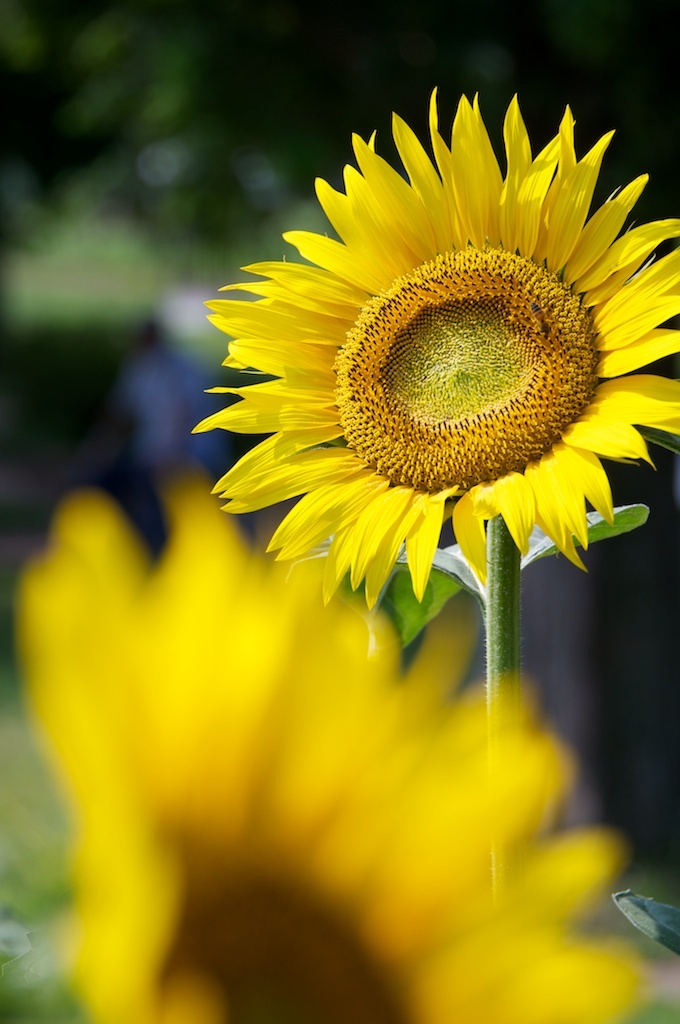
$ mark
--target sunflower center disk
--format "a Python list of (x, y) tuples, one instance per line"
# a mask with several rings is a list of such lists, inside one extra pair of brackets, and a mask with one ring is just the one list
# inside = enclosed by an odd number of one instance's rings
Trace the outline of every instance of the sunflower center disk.
[(513, 343), (499, 310), (491, 304), (472, 300), (424, 308), (396, 337), (384, 370), (385, 388), (395, 407), (419, 421), (432, 424), (474, 416), (522, 392), (530, 380), (531, 368), (522, 357), (524, 353)]
[(337, 398), (342, 426), (349, 445), (371, 466), (394, 482), (433, 492), (455, 485), (465, 488), (519, 470), (548, 451), (591, 401), (597, 384), (595, 335), (589, 313), (556, 276), (527, 259), (501, 250), (469, 249), (440, 256), (397, 281), (364, 308), (336, 360)]

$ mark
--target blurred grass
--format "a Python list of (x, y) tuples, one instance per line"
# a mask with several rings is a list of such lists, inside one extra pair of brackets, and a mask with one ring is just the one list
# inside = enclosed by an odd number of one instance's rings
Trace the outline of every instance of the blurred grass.
[(677, 1024), (680, 1020), (680, 1010), (677, 1005), (657, 1003), (653, 1003), (631, 1018), (629, 1024)]
[[(293, 249), (280, 238), (284, 231), (293, 228), (333, 234), (317, 203), (310, 198), (294, 202), (258, 220), (249, 232), (225, 240), (223, 245), (208, 247), (185, 235), (157, 237), (127, 216), (96, 212), (67, 200), (51, 214), (42, 214), (22, 247), (10, 250), (5, 256), (4, 315), (11, 330), (20, 333), (43, 329), (126, 328), (152, 315), (161, 315), (171, 335), (195, 355), (219, 365), (225, 353), (225, 339), (207, 320), (203, 300), (214, 298), (222, 285), (246, 278), (240, 267), (258, 261), (290, 258)], [(180, 317), (170, 299), (183, 291), (194, 308)]]
[(68, 825), (65, 809), (37, 735), (29, 722), (13, 653), (13, 606), (18, 570), (0, 566), (0, 777), (3, 781), (0, 790), (0, 922), (4, 939), (15, 937), (17, 959), (0, 949), (0, 1021), (22, 1024), (44, 1021), (77, 1024), (85, 1019), (65, 979), (59, 957), (63, 949), (63, 924), (71, 899), (67, 847)]
[(8, 318), (19, 327), (58, 326), (86, 323), (92, 325), (130, 320), (147, 315), (173, 278), (168, 266), (163, 264), (149, 239), (119, 218), (97, 219), (57, 219), (46, 220), (27, 246), (10, 254), (7, 274)]

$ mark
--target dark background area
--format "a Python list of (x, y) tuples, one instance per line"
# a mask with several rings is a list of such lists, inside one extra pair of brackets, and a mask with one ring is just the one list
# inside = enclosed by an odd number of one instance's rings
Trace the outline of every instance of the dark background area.
[(242, 0), (145, 0), (113, 5), (69, 0), (3, 0), (2, 85), (11, 105), (2, 138), (5, 194), (11, 229), (21, 174), (24, 190), (59, 187), (69, 172), (87, 167), (100, 202), (115, 203), (175, 236), (224, 238), (225, 233), (254, 223), (255, 216), (310, 190), (314, 175), (337, 180), (348, 156), (351, 131), (367, 136), (377, 127), (382, 145), (389, 151), (389, 111), (396, 110), (421, 133), (426, 124), (426, 102), (434, 85), (440, 88), (442, 122), (449, 123), (460, 93), (480, 93), (486, 118), (497, 139), (508, 100), (517, 91), (536, 146), (550, 138), (567, 102), (575, 112), (582, 149), (614, 126), (619, 134), (603, 171), (602, 187), (610, 190), (647, 169), (654, 183), (640, 204), (638, 217), (667, 217), (673, 210), (680, 116), (677, 100), (675, 3), (659, 0), (643, 4), (627, 0), (544, 0), (509, 5), (490, 0), (467, 5), (431, 0), (419, 3), (347, 1), (333, 7), (282, 0), (253, 5)]
[[(652, 178), (635, 212), (637, 222), (680, 215), (680, 92), (677, 73), (677, 4), (660, 0), (545, 0), (516, 4), (484, 0), (469, 5), (440, 0), (341, 3), (333, 7), (282, 0), (254, 4), (240, 0), (131, 0), (113, 5), (81, 0), (1, 0), (0, 75), (6, 110), (0, 157), (4, 283), (0, 297), (0, 465), (3, 578), (8, 596), (21, 558), (39, 542), (55, 499), (63, 488), (70, 455), (93, 422), (138, 317), (155, 313), (153, 281), (134, 304), (106, 290), (107, 265), (92, 279), (77, 260), (66, 284), (92, 301), (64, 315), (52, 277), (40, 271), (41, 246), (54, 225), (77, 223), (83, 240), (92, 232), (115, 239), (121, 223), (155, 252), (155, 263), (210, 296), (238, 273), (238, 264), (282, 255), (281, 229), (318, 226), (312, 204), (314, 176), (339, 184), (353, 131), (366, 137), (377, 128), (379, 151), (391, 159), (390, 110), (398, 111), (424, 139), (430, 90), (439, 87), (441, 123), (448, 128), (460, 93), (478, 94), (493, 143), (500, 154), (502, 117), (516, 91), (536, 150), (554, 135), (567, 102), (573, 109), (580, 155), (612, 126), (618, 131), (605, 159), (596, 202), (646, 170)], [(557, 559), (527, 572), (525, 633), (528, 668), (544, 690), (549, 713), (581, 752), (586, 782), (579, 813), (623, 825), (639, 855), (676, 867), (680, 853), (680, 681), (677, 665), (680, 565), (678, 511), (672, 498), (673, 457), (657, 448), (656, 467), (611, 466), (616, 504), (642, 500), (653, 508), (648, 525), (636, 533), (601, 545), (587, 556), (588, 577)], [(16, 303), (16, 266), (39, 268), (24, 278), (22, 304)], [(217, 384), (222, 342), (215, 332), (211, 352)], [(5, 598), (5, 647), (9, 646), (10, 598)]]

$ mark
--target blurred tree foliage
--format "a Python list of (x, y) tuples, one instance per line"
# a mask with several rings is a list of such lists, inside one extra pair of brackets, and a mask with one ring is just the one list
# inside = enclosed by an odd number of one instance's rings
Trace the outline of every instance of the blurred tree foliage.
[(302, 0), (195, 0), (190, 4), (177, 0), (3, 0), (0, 69), (3, 92), (12, 104), (2, 139), (2, 190), (10, 226), (24, 196), (40, 197), (86, 167), (91, 187), (99, 200), (150, 219), (153, 224), (187, 227), (200, 239), (218, 238), (300, 194), (309, 195), (315, 174), (338, 181), (341, 167), (350, 157), (350, 132), (366, 135), (378, 127), (383, 151), (390, 155), (388, 111), (395, 109), (422, 133), (426, 123), (426, 101), (434, 84), (440, 87), (443, 120), (448, 124), (459, 92), (480, 92), (486, 118), (498, 140), (500, 119), (511, 95), (518, 90), (534, 138), (541, 144), (553, 132), (565, 102), (571, 103), (579, 124), (579, 145), (584, 149), (600, 133), (615, 125), (620, 134), (604, 173), (611, 189), (644, 170), (652, 170), (655, 185), (639, 215), (666, 216), (675, 206), (676, 159), (680, 142), (680, 107), (677, 102), (674, 0), (531, 0), (518, 4), (488, 0), (463, 5), (446, 0), (347, 0), (337, 5), (312, 4)]

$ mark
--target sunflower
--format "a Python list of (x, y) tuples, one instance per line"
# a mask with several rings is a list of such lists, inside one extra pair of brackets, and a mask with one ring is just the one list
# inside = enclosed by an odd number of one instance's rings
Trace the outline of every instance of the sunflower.
[(231, 512), (245, 512), (303, 495), (275, 532), (269, 547), (285, 559), (297, 558), (332, 535), (323, 587), (328, 598), (349, 569), (354, 588), (365, 577), (368, 604), (374, 604), (404, 544), (416, 596), (422, 598), (445, 517), (451, 512), (457, 541), (481, 580), (485, 579), (485, 521), (501, 513), (518, 548), (526, 554), (531, 530), (537, 523), (572, 562), (582, 566), (573, 538), (587, 547), (586, 500), (609, 522), (612, 516), (611, 490), (600, 457), (650, 460), (645, 441), (634, 425), (677, 431), (680, 427), (680, 383), (655, 376), (627, 374), (680, 349), (680, 332), (658, 326), (680, 312), (680, 251), (651, 263), (649, 257), (660, 243), (680, 235), (679, 219), (643, 224), (618, 237), (648, 178), (645, 174), (618, 191), (588, 216), (602, 160), (613, 133), (605, 134), (580, 161), (575, 157), (573, 116), (567, 107), (556, 137), (534, 157), (516, 97), (503, 123), (507, 171), (500, 171), (476, 101), (460, 100), (448, 146), (439, 131), (435, 94), (429, 111), (433, 162), (405, 121), (394, 115), (393, 138), (408, 180), (375, 152), (375, 137), (352, 140), (357, 167), (344, 168), (344, 194), (318, 179), (317, 197), (340, 240), (298, 230), (283, 235), (309, 263), (263, 262), (243, 268), (265, 280), (226, 286), (259, 296), (259, 301), (211, 301), (212, 321), (232, 338), (225, 366), (254, 369), (273, 378), (242, 388), (222, 388), (243, 400), (204, 420), (197, 428), (268, 434), (215, 485)]
[[(327, 609), (300, 570), (285, 582), (279, 566), (248, 554), (201, 484), (176, 488), (170, 499), (171, 540), (164, 557), (153, 566), (112, 502), (94, 491), (71, 496), (59, 512), (48, 554), (28, 571), (21, 593), (20, 635), (32, 703), (69, 785), (78, 829), (75, 869), (79, 987), (97, 1024), (252, 1024), (270, 1021), (315, 1024), (441, 1024), (442, 1020), (490, 1024), (600, 1024), (628, 1007), (636, 987), (636, 965), (621, 949), (575, 935), (572, 920), (610, 877), (620, 860), (620, 843), (606, 830), (580, 830), (552, 837), (537, 832), (566, 785), (568, 761), (553, 739), (527, 718), (509, 727), (502, 740), (506, 769), (496, 781), (487, 778), (485, 709), (476, 696), (445, 703), (432, 665), (443, 662), (436, 650), (426, 651), (414, 679), (398, 680), (399, 645), (382, 640), (368, 659), (366, 622), (353, 607), (334, 601)], [(490, 893), (490, 825), (508, 848), (525, 841), (524, 867), (495, 904)]]

